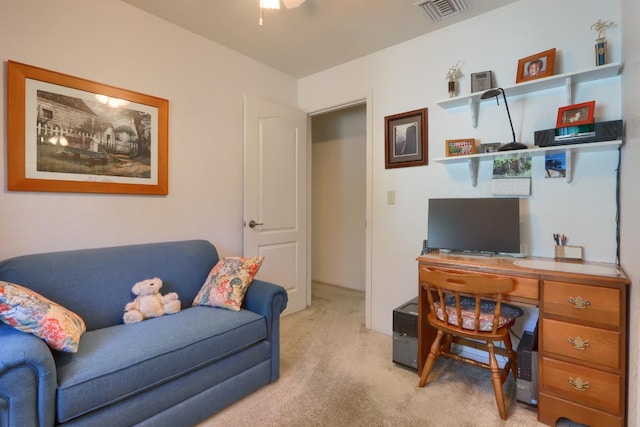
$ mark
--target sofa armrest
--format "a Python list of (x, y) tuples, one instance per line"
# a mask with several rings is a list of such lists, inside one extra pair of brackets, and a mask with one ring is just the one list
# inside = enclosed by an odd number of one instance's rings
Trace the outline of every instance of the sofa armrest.
[(280, 356), (280, 315), (287, 306), (288, 296), (286, 291), (282, 286), (256, 279), (254, 279), (249, 287), (244, 299), (243, 308), (247, 309), (264, 316), (266, 321), (267, 331), (267, 338), (271, 344), (271, 383), (279, 378)]
[(0, 324), (0, 390), (0, 426), (53, 426), (55, 422), (55, 403), (57, 378), (55, 363), (51, 351), (44, 341), (30, 334), (19, 331), (9, 326)]

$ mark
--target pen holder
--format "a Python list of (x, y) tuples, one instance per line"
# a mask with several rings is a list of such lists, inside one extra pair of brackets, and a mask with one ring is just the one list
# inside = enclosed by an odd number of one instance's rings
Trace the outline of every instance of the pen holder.
[(579, 246), (566, 246), (555, 245), (555, 258), (558, 259), (583, 260), (583, 247)]

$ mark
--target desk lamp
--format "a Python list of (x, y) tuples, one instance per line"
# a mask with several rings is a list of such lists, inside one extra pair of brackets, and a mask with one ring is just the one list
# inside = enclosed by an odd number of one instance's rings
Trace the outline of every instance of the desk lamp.
[(512, 132), (513, 139), (512, 142), (502, 145), (499, 149), (499, 151), (507, 151), (512, 150), (527, 149), (528, 147), (524, 144), (516, 142), (515, 132), (513, 126), (505, 93), (503, 88), (498, 88), (496, 89), (491, 89), (485, 92), (481, 95), (481, 99), (487, 99), (492, 97), (496, 97), (496, 100), (499, 106), (499, 98), (500, 93), (502, 93)]

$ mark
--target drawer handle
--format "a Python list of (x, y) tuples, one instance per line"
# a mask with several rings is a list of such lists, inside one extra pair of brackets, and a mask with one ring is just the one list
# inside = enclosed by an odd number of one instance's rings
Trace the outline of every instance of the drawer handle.
[(568, 381), (575, 390), (580, 391), (585, 391), (590, 388), (590, 385), (588, 381), (584, 381), (583, 379), (579, 378), (574, 379), (570, 376)]
[(589, 340), (584, 340), (580, 337), (579, 336), (575, 338), (569, 336), (568, 341), (571, 345), (572, 344), (575, 349), (579, 350), (583, 350), (590, 346)]
[(575, 297), (575, 298), (570, 296), (568, 301), (577, 309), (584, 309), (591, 305), (590, 301), (588, 299), (584, 299), (580, 296)]

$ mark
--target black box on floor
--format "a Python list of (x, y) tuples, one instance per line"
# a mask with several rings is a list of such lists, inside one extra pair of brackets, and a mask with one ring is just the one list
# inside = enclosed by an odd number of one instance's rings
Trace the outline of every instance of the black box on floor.
[(517, 350), (517, 363), (518, 367), (517, 378), (517, 392), (516, 397), (517, 401), (531, 405), (537, 406), (538, 400), (538, 358), (537, 335), (537, 326), (534, 332), (525, 331), (519, 344)]
[(396, 308), (393, 312), (393, 362), (417, 370), (418, 366), (417, 360), (418, 348), (417, 332), (418, 326), (418, 297), (415, 298)]

